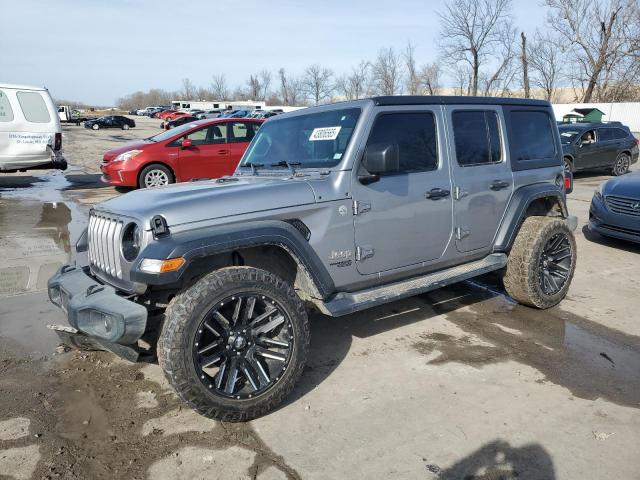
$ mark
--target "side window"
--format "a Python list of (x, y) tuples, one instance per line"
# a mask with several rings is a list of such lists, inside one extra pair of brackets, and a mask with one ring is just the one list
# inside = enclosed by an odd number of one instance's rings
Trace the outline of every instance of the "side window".
[(557, 128), (552, 122), (548, 113), (544, 111), (514, 111), (510, 112), (510, 124), (512, 136), (510, 142), (512, 153), (512, 158), (517, 161), (522, 160), (552, 158), (556, 155), (555, 144), (556, 144), (554, 132)]
[(20, 106), (27, 121), (35, 123), (47, 123), (51, 121), (50, 115), (44, 100), (41, 94), (37, 92), (17, 92), (17, 96)]
[(253, 128), (253, 124), (246, 122), (233, 122), (231, 125), (229, 141), (231, 143), (245, 143), (251, 141), (255, 133)]
[(502, 161), (501, 145), (497, 114), (493, 111), (469, 110), (467, 111), (455, 111), (452, 116), (457, 162), (462, 166), (469, 166), (496, 163)]
[(0, 89), (0, 122), (11, 122), (14, 118), (12, 108), (8, 98), (4, 92)]
[(583, 144), (587, 143), (588, 144), (595, 143), (596, 139), (595, 132), (595, 130), (590, 130), (586, 132), (581, 136), (581, 143)]
[(614, 138), (617, 139), (623, 139), (628, 137), (629, 136), (627, 132), (619, 128), (615, 128), (617, 129), (613, 129), (614, 133)]
[(206, 144), (208, 128), (202, 128), (192, 132), (185, 137), (192, 141), (193, 146)]
[(397, 145), (399, 154), (400, 173), (410, 173), (434, 170), (438, 167), (437, 136), (435, 118), (431, 112), (416, 113), (384, 113), (378, 116), (367, 141), (367, 145), (380, 144), (380, 143)]
[(597, 140), (602, 142), (603, 141), (609, 141), (614, 139), (613, 130), (614, 129), (607, 128), (605, 129), (598, 129), (598, 133)]

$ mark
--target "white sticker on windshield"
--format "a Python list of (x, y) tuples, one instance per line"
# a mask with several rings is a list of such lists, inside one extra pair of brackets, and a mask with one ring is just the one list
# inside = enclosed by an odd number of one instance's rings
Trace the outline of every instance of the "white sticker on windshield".
[(329, 127), (315, 128), (312, 132), (310, 136), (309, 141), (334, 140), (336, 139), (341, 129), (340, 125), (333, 127)]

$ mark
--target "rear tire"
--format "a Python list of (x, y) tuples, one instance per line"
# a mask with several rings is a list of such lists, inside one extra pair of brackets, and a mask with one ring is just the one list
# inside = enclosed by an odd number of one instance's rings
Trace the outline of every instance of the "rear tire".
[(628, 154), (624, 153), (620, 153), (617, 157), (614, 165), (612, 169), (612, 174), (615, 176), (620, 176), (625, 174), (629, 172), (630, 158)]
[(128, 124), (123, 124), (122, 129), (123, 130), (129, 130), (129, 128), (130, 128)]
[(301, 375), (307, 359), (309, 347), (309, 324), (303, 303), (289, 284), (270, 272), (252, 267), (228, 267), (210, 273), (175, 297), (167, 308), (157, 347), (158, 359), (167, 379), (182, 400), (202, 415), (224, 421), (247, 421), (265, 414), (278, 406), (291, 391)]
[(94, 130), (99, 130), (100, 126), (97, 124), (93, 124), (91, 128)]
[(573, 173), (574, 171), (574, 167), (573, 163), (570, 158), (566, 158), (565, 156), (564, 161), (564, 167), (565, 171)]
[(543, 217), (533, 216), (525, 219), (519, 231), (509, 255), (506, 272), (503, 279), (506, 292), (519, 303), (541, 309), (546, 309), (557, 305), (566, 295), (574, 273), (576, 261), (576, 244), (573, 234), (563, 219), (552, 217)]

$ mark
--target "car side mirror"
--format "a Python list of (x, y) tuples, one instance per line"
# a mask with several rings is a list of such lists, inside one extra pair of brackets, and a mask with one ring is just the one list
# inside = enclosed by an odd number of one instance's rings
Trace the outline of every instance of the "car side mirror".
[(185, 138), (182, 140), (181, 147), (183, 149), (189, 148), (193, 145), (191, 140), (187, 138)]
[(373, 176), (378, 176), (383, 174), (399, 172), (399, 149), (397, 144), (392, 144), (380, 143), (369, 145), (365, 150), (362, 163), (363, 167)]

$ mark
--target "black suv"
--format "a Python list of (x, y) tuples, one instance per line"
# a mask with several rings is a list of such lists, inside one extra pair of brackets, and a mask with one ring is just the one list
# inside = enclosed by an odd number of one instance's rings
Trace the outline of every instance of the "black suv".
[(559, 128), (566, 170), (574, 171), (606, 168), (611, 170), (612, 174), (618, 176), (627, 173), (631, 164), (637, 162), (639, 153), (638, 142), (628, 127), (619, 122), (601, 123), (586, 123), (559, 124)]

